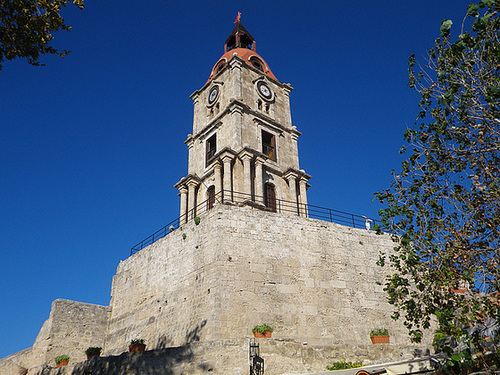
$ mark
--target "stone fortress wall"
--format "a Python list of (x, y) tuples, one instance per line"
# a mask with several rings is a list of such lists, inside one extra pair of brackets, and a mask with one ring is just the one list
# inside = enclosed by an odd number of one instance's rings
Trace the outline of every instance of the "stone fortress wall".
[(69, 355), (74, 363), (86, 360), (85, 350), (91, 346), (98, 346), (103, 347), (105, 343), (105, 337), (111, 308), (97, 305), (61, 299), (57, 299), (52, 304), (49, 317), (44, 323), (32, 347), (7, 357), (0, 360), (0, 375), (12, 375), (25, 374), (28, 369), (33, 369), (31, 373), (37, 371), (37, 367), (44, 365), (55, 366), (54, 358), (63, 354)]
[[(363, 360), (367, 362), (412, 358), (415, 349), (429, 347), (431, 335), (425, 335), (426, 342), (419, 347), (411, 343), (404, 327), (390, 318), (392, 311), (382, 287), (376, 283), (382, 281), (381, 269), (375, 264), (379, 251), (390, 251), (393, 245), (388, 235), (377, 235), (373, 232), (302, 217), (277, 214), (250, 208), (217, 204), (213, 209), (203, 214), (199, 226), (191, 221), (167, 236), (120, 263), (113, 278), (110, 307), (106, 307), (61, 300), (55, 301), (49, 318), (42, 328), (32, 348), (0, 361), (0, 373), (22, 373), (1, 371), (13, 365), (28, 368), (45, 364), (54, 365), (53, 358), (61, 354), (69, 354), (74, 362), (82, 360), (87, 346), (103, 346), (103, 356), (118, 355), (126, 351), (130, 339), (144, 338), (149, 349), (167, 350), (171, 347), (196, 348), (195, 362), (206, 363), (217, 374), (246, 374), (248, 370), (248, 345), (253, 325), (267, 323), (274, 327), (273, 339), (260, 339), (262, 356), (266, 361), (266, 374), (279, 374), (289, 371), (323, 370), (328, 363), (340, 360)], [(370, 330), (385, 327), (390, 331), (390, 344), (372, 345), (369, 336)]]

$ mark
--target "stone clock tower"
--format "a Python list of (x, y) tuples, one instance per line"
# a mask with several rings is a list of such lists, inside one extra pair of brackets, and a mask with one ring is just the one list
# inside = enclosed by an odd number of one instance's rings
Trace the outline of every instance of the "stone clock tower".
[[(391, 318), (393, 312), (382, 285), (385, 276), (376, 264), (380, 253), (390, 254), (394, 245), (390, 236), (312, 218), (313, 212), (308, 213), (306, 193), (309, 177), (299, 166), (297, 140), (300, 134), (291, 122), (289, 99), (291, 87), (278, 81), (267, 64), (255, 51), (255, 40), (238, 22), (225, 44), (224, 53), (215, 65), (205, 85), (191, 96), (194, 102), (193, 134), (188, 134), (189, 163), (188, 174), (177, 183), (181, 199), (181, 226), (167, 233), (167, 226), (141, 242), (141, 248), (118, 265), (112, 282), (110, 306), (101, 306), (66, 300), (57, 300), (32, 347), (0, 360), (0, 374), (54, 374), (60, 370), (46, 370), (62, 352), (70, 356), (73, 374), (104, 373), (108, 374), (145, 373), (178, 375), (219, 374), (248, 375), (250, 357), (255, 360), (257, 343), (268, 375), (320, 371), (334, 361), (363, 361), (373, 363), (412, 358), (431, 346), (433, 334), (426, 331), (423, 344), (410, 343), (405, 327)], [(371, 344), (370, 331), (384, 327), (390, 332), (390, 343), (377, 345)], [(253, 338), (253, 326), (269, 323), (274, 329), (271, 338)], [(128, 344), (135, 339), (144, 339), (148, 350), (144, 353), (128, 353)], [(103, 357), (86, 361), (84, 353), (87, 347), (103, 347)], [(200, 220), (190, 220), (195, 214)]]
[(189, 151), (188, 174), (175, 185), (180, 194), (180, 214), (182, 223), (195, 216), (197, 209), (204, 211), (219, 203), (238, 204), (247, 204), (263, 209), (307, 216), (307, 182), (310, 177), (299, 166), (297, 140), (301, 133), (292, 125), (289, 98), (292, 87), (277, 80), (264, 60), (256, 52), (254, 39), (239, 21), (224, 44), (224, 53), (214, 66), (206, 84), (191, 95), (194, 105), (193, 134), (189, 134), (185, 142)]

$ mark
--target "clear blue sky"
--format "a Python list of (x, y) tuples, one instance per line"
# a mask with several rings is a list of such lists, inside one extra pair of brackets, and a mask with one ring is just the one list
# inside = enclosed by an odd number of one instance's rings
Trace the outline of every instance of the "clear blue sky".
[(74, 51), (64, 59), (52, 56), (41, 57), (48, 66), (35, 68), (20, 60), (6, 63), (0, 74), (0, 211), (0, 298), (0, 358), (31, 346), (50, 311), (51, 302), (58, 297), (108, 306), (112, 277), (120, 260), (126, 259), (132, 246), (179, 215), (179, 202), (174, 184), (187, 173), (186, 135), (192, 131), (192, 102), (189, 95), (205, 83), (213, 65), (223, 53), (224, 42), (231, 31), (237, 11), (242, 13), (241, 21), (257, 41), (257, 52), (267, 61), (276, 77), (294, 87), (291, 98), (293, 124), (304, 134), (299, 138), (300, 166), (313, 176), (308, 195), (309, 203), (376, 218), (379, 204), (372, 200), (374, 192), (389, 186), (391, 169), (399, 167), (403, 131), (415, 121), (419, 96), (407, 87), (407, 57), (414, 52), (421, 61), (439, 33), (441, 19), (452, 18), (456, 36), (469, 0), (275, 1), (114, 1), (89, 1), (82, 12), (72, 5), (62, 12), (73, 31), (55, 34), (55, 47)]

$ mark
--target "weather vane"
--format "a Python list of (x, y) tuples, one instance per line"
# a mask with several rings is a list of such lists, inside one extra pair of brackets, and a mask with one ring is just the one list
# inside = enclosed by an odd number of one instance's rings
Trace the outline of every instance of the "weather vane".
[(234, 24), (238, 23), (240, 22), (241, 14), (239, 11), (237, 14), (236, 20), (235, 18)]

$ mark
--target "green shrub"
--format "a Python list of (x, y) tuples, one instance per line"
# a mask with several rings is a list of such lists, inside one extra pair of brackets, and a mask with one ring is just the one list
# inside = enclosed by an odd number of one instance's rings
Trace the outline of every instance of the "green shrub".
[(384, 329), (375, 329), (371, 331), (370, 336), (370, 337), (377, 336), (388, 336), (389, 334), (387, 329), (383, 328)]
[(252, 330), (252, 332), (254, 332), (256, 331), (262, 334), (266, 333), (264, 332), (266, 331), (273, 332), (274, 328), (266, 324), (261, 324), (263, 325), (256, 325)]
[(445, 333), (438, 331), (436, 331), (434, 337), (433, 342), (436, 343), (442, 340), (444, 340), (448, 337)]
[(70, 357), (67, 355), (60, 355), (62, 356), (57, 356), (55, 359), (55, 363), (58, 364), (63, 361), (68, 360), (69, 362)]
[(102, 350), (102, 348), (100, 347), (88, 347), (90, 348), (86, 349), (85, 354), (89, 355), (94, 354), (100, 354)]
[(363, 366), (362, 361), (351, 363), (353, 362), (340, 361), (339, 362), (335, 362), (330, 365), (326, 366), (326, 369), (331, 371), (336, 370), (342, 370), (346, 369), (357, 368)]
[(144, 339), (133, 339), (132, 341), (131, 339), (130, 345), (143, 345), (144, 343)]
[(199, 225), (200, 221), (201, 221), (200, 216), (199, 218), (198, 216), (194, 218), (194, 221), (196, 225)]

